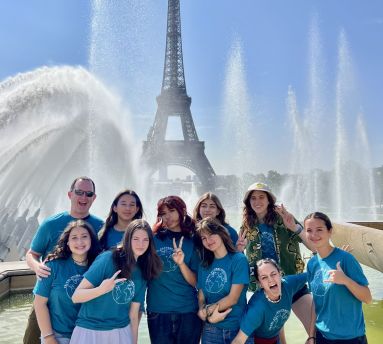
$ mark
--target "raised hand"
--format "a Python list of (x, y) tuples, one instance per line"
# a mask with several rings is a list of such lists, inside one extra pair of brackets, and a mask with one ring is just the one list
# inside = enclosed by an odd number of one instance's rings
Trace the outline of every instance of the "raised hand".
[(282, 203), (280, 206), (276, 205), (274, 209), (282, 218), (284, 224), (290, 231), (295, 232), (296, 228), (296, 225), (295, 220), (293, 215), (287, 211), (287, 210)]
[(340, 265), (340, 264), (339, 260), (336, 265), (337, 269), (335, 270), (329, 270), (328, 273), (329, 277), (325, 280), (323, 281), (326, 282), (338, 284), (344, 285), (347, 281), (347, 277), (344, 273)]
[(118, 270), (111, 278), (103, 280), (99, 287), (103, 292), (104, 294), (110, 292), (115, 286), (117, 284), (121, 282), (126, 281), (126, 278), (117, 278), (118, 274), (122, 271), (120, 270)]
[(247, 234), (247, 229), (245, 229), (242, 234), (240, 234), (236, 244), (237, 251), (242, 252), (244, 251), (248, 243), (246, 236)]
[(172, 257), (174, 261), (177, 265), (182, 265), (184, 262), (184, 258), (185, 256), (183, 251), (182, 248), (184, 237), (182, 236), (179, 242), (179, 243), (178, 247), (175, 240), (175, 238), (173, 238), (173, 247), (174, 251), (172, 255)]

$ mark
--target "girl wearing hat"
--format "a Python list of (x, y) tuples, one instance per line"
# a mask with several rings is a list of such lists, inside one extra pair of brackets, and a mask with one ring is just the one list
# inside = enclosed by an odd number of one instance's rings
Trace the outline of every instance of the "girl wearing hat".
[(290, 314), (292, 305), (292, 301), (294, 294), (304, 286), (307, 280), (307, 274), (302, 274), (292, 275), (282, 278), (280, 267), (273, 259), (266, 258), (257, 262), (255, 266), (255, 277), (260, 287), (252, 296), (249, 301), (247, 311), (241, 321), (239, 333), (232, 342), (234, 344), (243, 344), (250, 335), (254, 335), (254, 344), (275, 344), (279, 343), (279, 333)]
[(197, 228), (198, 237), (201, 241), (201, 251), (202, 261), (198, 271), (198, 294), (199, 308), (198, 315), (205, 323), (203, 328), (201, 344), (229, 344), (236, 335), (239, 329), (240, 321), (246, 308), (246, 293), (249, 280), (249, 266), (246, 257), (241, 253), (237, 251), (231, 240), (226, 229), (215, 218), (205, 218), (198, 223)]
[[(306, 246), (310, 248), (304, 235), (303, 228), (287, 210), (283, 205), (279, 206), (275, 205), (276, 199), (269, 186), (263, 183), (253, 183), (248, 189), (244, 198), (243, 218), (240, 233), (241, 238), (246, 236), (247, 242), (245, 242), (246, 253), (251, 269), (255, 266), (257, 261), (261, 259), (268, 258), (274, 259), (281, 266), (281, 272), (285, 275), (292, 275), (303, 272), (304, 264), (299, 247), (299, 243), (303, 242)], [(308, 333), (312, 322), (308, 313), (311, 309), (312, 299), (306, 286), (294, 295), (293, 302), (293, 308), (294, 312), (300, 320)], [(251, 274), (249, 289), (255, 291), (257, 288), (255, 275)]]
[(147, 320), (151, 343), (156, 344), (189, 343), (194, 344), (199, 344), (202, 327), (202, 323), (197, 315), (198, 307), (197, 292), (196, 288), (198, 267), (200, 262), (194, 241), (195, 230), (195, 224), (192, 218), (188, 215), (185, 202), (179, 196), (168, 196), (159, 200), (157, 206), (157, 222), (153, 227), (155, 248), (163, 263), (163, 269), (159, 277), (151, 281), (148, 286), (147, 297)]
[(226, 228), (235, 247), (238, 240), (238, 236), (237, 231), (226, 222), (226, 214), (221, 202), (217, 196), (211, 192), (207, 192), (201, 196), (196, 205), (193, 212), (193, 219), (197, 222), (205, 218), (209, 217), (217, 219), (220, 223), (220, 224)]
[(372, 299), (367, 280), (359, 263), (350, 253), (332, 246), (330, 242), (332, 231), (332, 225), (330, 219), (324, 214), (317, 211), (308, 215), (304, 221), (305, 230), (307, 238), (314, 246), (317, 253), (308, 261), (307, 270), (309, 285), (313, 295), (316, 313), (316, 333), (310, 333), (311, 344), (329, 344), (334, 343), (355, 344), (367, 344), (365, 333), (365, 324), (362, 309), (362, 302), (370, 303)]

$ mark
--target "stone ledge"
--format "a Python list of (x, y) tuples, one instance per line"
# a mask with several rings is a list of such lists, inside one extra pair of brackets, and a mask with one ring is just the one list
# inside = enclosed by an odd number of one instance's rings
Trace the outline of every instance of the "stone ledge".
[(28, 291), (32, 289), (36, 282), (36, 278), (34, 273), (27, 265), (25, 261), (18, 261), (14, 262), (0, 262), (0, 298), (5, 296), (14, 291)]

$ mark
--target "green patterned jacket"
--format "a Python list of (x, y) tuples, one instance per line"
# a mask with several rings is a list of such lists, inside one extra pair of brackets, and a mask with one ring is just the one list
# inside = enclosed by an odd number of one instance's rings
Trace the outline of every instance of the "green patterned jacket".
[[(299, 243), (303, 241), (284, 225), (281, 217), (278, 216), (277, 222), (273, 225), (274, 233), (274, 241), (276, 244), (276, 252), (279, 258), (279, 264), (284, 275), (290, 275), (303, 272), (304, 268), (304, 263), (300, 252)], [(251, 271), (249, 288), (252, 292), (257, 290), (257, 286), (255, 276), (253, 275), (255, 263), (262, 258), (261, 240), (258, 226), (255, 226), (248, 230), (246, 236), (248, 243), (246, 247), (246, 254), (250, 267)]]

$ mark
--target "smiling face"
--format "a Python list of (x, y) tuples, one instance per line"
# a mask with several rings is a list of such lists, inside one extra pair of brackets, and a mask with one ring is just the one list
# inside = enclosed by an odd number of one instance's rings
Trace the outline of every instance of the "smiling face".
[(217, 234), (211, 234), (206, 232), (202, 232), (201, 235), (201, 240), (203, 245), (206, 249), (211, 251), (214, 253), (220, 251), (224, 246), (224, 244), (222, 238)]
[(200, 203), (199, 213), (202, 219), (209, 217), (210, 217), (214, 218), (218, 216), (220, 212), (218, 208), (216, 203), (212, 200), (211, 199), (207, 199), (203, 201)]
[[(96, 197), (93, 186), (92, 182), (90, 180), (86, 180), (78, 179), (75, 184), (73, 190), (68, 192), (68, 196), (71, 202), (70, 215), (76, 219), (80, 219), (84, 218), (89, 215), (89, 210), (92, 204)], [(92, 193), (92, 196), (88, 197), (87, 194)]]
[(269, 204), (269, 199), (268, 201), (267, 193), (263, 191), (256, 191), (258, 190), (251, 192), (249, 199), (250, 205), (251, 207), (259, 218), (263, 218), (267, 213), (267, 208)]
[(274, 300), (278, 300), (281, 294), (281, 275), (277, 268), (271, 263), (263, 263), (258, 269), (258, 279), (261, 287), (265, 292), (269, 298), (269, 299)]
[(167, 206), (163, 206), (159, 212), (159, 218), (160, 216), (163, 222), (163, 226), (168, 229), (175, 232), (179, 232), (181, 231), (180, 222), (180, 217), (178, 211), (174, 208), (168, 208)]
[(91, 246), (91, 238), (89, 233), (87, 229), (82, 227), (74, 227), (71, 231), (68, 238), (68, 244), (69, 248), (72, 253), (72, 257), (76, 260), (82, 260), (86, 257), (89, 250)]
[(147, 250), (149, 246), (149, 239), (148, 235), (146, 231), (142, 229), (139, 229), (134, 232), (132, 236), (131, 242), (131, 246), (134, 256), (136, 259), (140, 256), (144, 254)]
[(330, 243), (330, 239), (332, 231), (326, 227), (325, 223), (322, 219), (316, 218), (310, 218), (305, 220), (304, 225), (306, 237), (308, 241), (312, 243), (316, 250), (327, 249), (331, 246)]
[(125, 224), (129, 224), (133, 219), (139, 210), (135, 197), (131, 195), (125, 194), (120, 197), (118, 201), (116, 206), (113, 207), (113, 211), (117, 214), (118, 222), (119, 223), (124, 222)]

